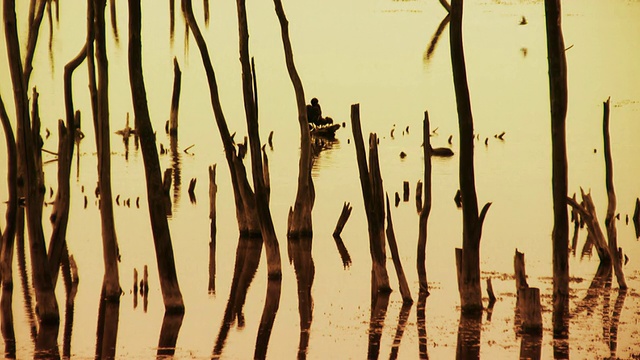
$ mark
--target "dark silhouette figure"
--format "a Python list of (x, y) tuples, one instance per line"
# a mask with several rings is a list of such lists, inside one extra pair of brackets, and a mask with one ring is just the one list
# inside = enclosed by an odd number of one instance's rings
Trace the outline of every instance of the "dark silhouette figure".
[(322, 116), (322, 111), (317, 98), (313, 98), (311, 101), (311, 104), (306, 106), (307, 112), (307, 116), (309, 124), (312, 124), (316, 126), (328, 125), (333, 123), (333, 121), (330, 117), (324, 118)]

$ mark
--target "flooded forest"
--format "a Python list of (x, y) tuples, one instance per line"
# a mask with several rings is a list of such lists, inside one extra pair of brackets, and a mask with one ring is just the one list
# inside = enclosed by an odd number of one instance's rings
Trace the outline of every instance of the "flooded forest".
[(640, 359), (640, 59), (640, 2), (636, 0), (380, 0), (272, 1), (163, 0), (2, 0), (0, 50), (0, 271), (0, 348), (4, 358), (211, 359), (381, 359), (587, 359)]

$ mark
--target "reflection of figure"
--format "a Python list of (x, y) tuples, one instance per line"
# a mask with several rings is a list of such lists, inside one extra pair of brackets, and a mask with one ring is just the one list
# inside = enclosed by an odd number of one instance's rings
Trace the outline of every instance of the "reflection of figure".
[(322, 115), (322, 111), (317, 98), (313, 98), (311, 101), (311, 104), (306, 106), (307, 112), (307, 116), (309, 124), (314, 124), (312, 125), (318, 126), (332, 124), (333, 120), (329, 117), (323, 118)]

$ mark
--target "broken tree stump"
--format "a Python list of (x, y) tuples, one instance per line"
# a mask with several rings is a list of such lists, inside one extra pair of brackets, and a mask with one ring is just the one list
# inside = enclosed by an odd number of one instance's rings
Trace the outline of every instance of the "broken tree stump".
[(173, 61), (174, 69), (174, 78), (172, 96), (170, 114), (168, 132), (171, 136), (176, 136), (178, 132), (178, 117), (179, 105), (181, 86), (181, 77), (182, 73), (176, 58), (174, 57)]
[(342, 209), (341, 213), (335, 228), (333, 234), (334, 237), (338, 236), (339, 237), (340, 236), (343, 229), (350, 216), (352, 209), (352, 208), (350, 204), (351, 203), (345, 202)]
[(518, 307), (521, 319), (521, 329), (524, 334), (542, 335), (542, 321), (540, 297), (540, 292), (539, 288), (525, 288), (520, 291), (520, 295), (518, 301)]
[(392, 258), (398, 279), (400, 290), (404, 304), (411, 304), (413, 301), (403, 268), (401, 263), (394, 231), (393, 226), (388, 194), (386, 196), (387, 226), (386, 231), (387, 239), (392, 256)]
[[(431, 174), (432, 170), (431, 161), (430, 126), (428, 111), (425, 110), (423, 124), (423, 139), (424, 183), (418, 182), (419, 191), (422, 195), (422, 185), (424, 188), (424, 205), (420, 204), (419, 217), (419, 229), (417, 251), (417, 259), (416, 263), (420, 287), (420, 292), (429, 295), (426, 268), (426, 256), (427, 228), (428, 220), (432, 204)], [(418, 203), (418, 189), (416, 192), (416, 200)]]

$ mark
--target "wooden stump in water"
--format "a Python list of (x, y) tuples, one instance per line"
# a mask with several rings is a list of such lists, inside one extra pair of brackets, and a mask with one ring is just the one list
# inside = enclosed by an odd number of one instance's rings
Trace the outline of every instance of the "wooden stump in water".
[(334, 237), (338, 236), (339, 237), (344, 227), (350, 216), (352, 209), (352, 208), (350, 204), (351, 203), (345, 202), (342, 209), (341, 213), (335, 228), (333, 234)]
[(520, 291), (520, 295), (518, 301), (518, 307), (522, 323), (521, 324), (521, 329), (523, 333), (537, 335), (542, 335), (542, 321), (540, 297), (540, 290), (537, 288), (525, 288)]
[(403, 181), (403, 202), (408, 202), (410, 195), (409, 182), (407, 181)]
[(176, 58), (174, 57), (173, 61), (174, 69), (174, 77), (172, 97), (171, 104), (170, 116), (168, 129), (168, 133), (172, 136), (176, 136), (178, 132), (178, 115), (179, 105), (181, 86), (181, 76), (182, 74), (178, 63)]

